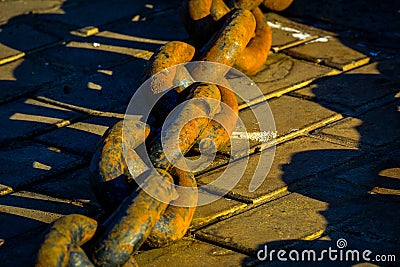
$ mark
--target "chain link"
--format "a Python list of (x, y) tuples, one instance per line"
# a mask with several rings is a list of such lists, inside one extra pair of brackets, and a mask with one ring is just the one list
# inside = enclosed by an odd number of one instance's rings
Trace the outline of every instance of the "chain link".
[[(143, 80), (151, 79), (150, 90), (144, 93), (151, 95), (161, 94), (156, 90), (162, 85), (175, 88), (164, 95), (156, 104), (146, 124), (138, 121), (126, 120), (118, 122), (105, 133), (93, 156), (90, 167), (90, 175), (92, 186), (98, 200), (105, 212), (107, 219), (97, 227), (97, 221), (82, 215), (67, 215), (55, 222), (47, 235), (38, 253), (36, 266), (138, 266), (132, 255), (145, 243), (152, 248), (166, 246), (182, 238), (188, 230), (192, 220), (198, 197), (197, 185), (193, 173), (183, 170), (175, 165), (187, 152), (210, 149), (210, 144), (214, 143), (214, 150), (220, 150), (228, 144), (238, 117), (238, 106), (235, 94), (229, 89), (220, 85), (195, 83), (186, 88), (180, 84), (183, 78), (197, 80), (182, 69), (178, 71), (173, 67), (170, 72), (152, 77), (163, 70), (192, 60), (211, 61), (235, 67), (247, 75), (254, 75), (259, 71), (266, 61), (271, 45), (272, 35), (266, 19), (258, 6), (262, 4), (267, 8), (280, 11), (289, 6), (293, 0), (234, 0), (230, 1), (216, 0), (184, 0), (182, 4), (182, 20), (194, 45), (177, 41), (170, 42), (158, 49), (148, 62), (145, 68)], [(181, 104), (174, 121), (162, 129), (169, 134), (163, 141), (160, 127), (170, 112)], [(142, 159), (138, 150), (138, 146), (146, 146), (149, 157), (154, 168), (150, 168)], [(176, 190), (173, 184), (192, 189), (185, 193)], [(146, 190), (136, 184), (135, 179), (139, 179), (145, 183)], [(201, 75), (215, 75), (213, 71), (200, 70)], [(169, 201), (161, 201), (152, 197), (153, 193)], [(196, 119), (190, 119), (192, 114), (200, 114)], [(176, 204), (177, 202), (187, 203), (183, 206)], [(188, 99), (196, 101), (183, 102)], [(130, 138), (123, 138), (124, 134)]]

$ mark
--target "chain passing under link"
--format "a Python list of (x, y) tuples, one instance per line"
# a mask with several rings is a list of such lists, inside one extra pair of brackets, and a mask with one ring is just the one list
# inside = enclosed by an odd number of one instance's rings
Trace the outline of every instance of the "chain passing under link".
[[(144, 244), (150, 247), (161, 247), (166, 246), (182, 238), (190, 227), (198, 197), (197, 185), (193, 173), (177, 167), (175, 163), (190, 150), (195, 151), (208, 148), (211, 139), (215, 150), (220, 150), (229, 144), (231, 134), (236, 124), (238, 116), (238, 106), (235, 93), (221, 85), (201, 83), (194, 83), (187, 88), (177, 87), (167, 93), (157, 102), (147, 123), (133, 120), (119, 121), (106, 132), (97, 147), (90, 165), (90, 178), (94, 192), (106, 215), (106, 219), (98, 225), (97, 221), (82, 215), (74, 214), (62, 217), (53, 224), (39, 250), (36, 265), (45, 267), (58, 266), (138, 266), (132, 255)], [(259, 6), (272, 10), (280, 11), (288, 7), (293, 0), (184, 0), (181, 7), (182, 19), (192, 41), (190, 44), (178, 41), (169, 42), (157, 50), (148, 62), (143, 75), (144, 81), (165, 69), (194, 60), (215, 62), (234, 67), (247, 75), (254, 75), (260, 70), (266, 60), (271, 47), (272, 35), (266, 19)], [(162, 84), (173, 87), (176, 80), (182, 80), (182, 73), (169, 73), (168, 77), (158, 76), (151, 81), (153, 90), (144, 93), (156, 94), (157, 85)], [(166, 140), (162, 140), (160, 127), (170, 112), (183, 102), (174, 121), (162, 130), (169, 133)], [(138, 151), (139, 146), (144, 146), (153, 167), (149, 168)], [(173, 184), (192, 189), (183, 193), (176, 190)], [(137, 185), (137, 178), (146, 184), (146, 191)], [(154, 198), (152, 192), (162, 197), (164, 201)], [(201, 115), (194, 119), (190, 119), (192, 113)], [(167, 157), (166, 150), (172, 151), (171, 156)], [(197, 100), (183, 103), (187, 99)], [(186, 205), (175, 205), (178, 201)], [(173, 138), (178, 138), (178, 142), (173, 142)], [(161, 175), (163, 179), (157, 179)]]

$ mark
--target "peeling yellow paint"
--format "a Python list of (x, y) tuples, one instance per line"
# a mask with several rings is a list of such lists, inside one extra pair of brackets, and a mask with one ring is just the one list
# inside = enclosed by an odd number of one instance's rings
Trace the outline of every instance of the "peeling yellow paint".
[(278, 195), (288, 192), (287, 189), (289, 188), (286, 186), (284, 187), (283, 187), (267, 194), (262, 196), (255, 199), (253, 199), (253, 204), (256, 204), (266, 202), (266, 201), (271, 199)]
[(15, 61), (19, 59), (24, 57), (26, 54), (23, 52), (21, 52), (21, 53), (1, 59), (0, 60), (0, 65), (2, 65), (10, 62)]
[(32, 165), (33, 168), (38, 169), (44, 170), (48, 171), (52, 169), (52, 167), (48, 165), (35, 161), (34, 161)]
[(98, 33), (99, 31), (99, 29), (97, 27), (93, 26), (89, 26), (76, 30), (71, 31), (70, 33), (73, 35), (84, 37), (87, 37)]
[(359, 67), (368, 63), (369, 63), (370, 59), (371, 58), (368, 57), (355, 61), (352, 62), (343, 66), (342, 65), (342, 70), (345, 71), (346, 71)]
[(309, 235), (302, 238), (300, 239), (305, 240), (311, 241), (309, 240), (314, 240), (321, 237), (325, 232), (325, 230), (320, 230), (314, 233)]
[(243, 209), (249, 205), (247, 204), (243, 204), (245, 203), (238, 205), (223, 211), (215, 213), (215, 214), (208, 216), (200, 218), (196, 218), (192, 220), (192, 223), (190, 229), (196, 228), (214, 220), (218, 218), (232, 214)]

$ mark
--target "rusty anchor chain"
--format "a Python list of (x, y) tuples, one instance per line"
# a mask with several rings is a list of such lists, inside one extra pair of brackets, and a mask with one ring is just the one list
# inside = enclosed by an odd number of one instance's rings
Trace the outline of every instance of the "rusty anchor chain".
[[(82, 215), (73, 214), (62, 217), (53, 224), (38, 252), (36, 266), (138, 266), (132, 255), (144, 244), (151, 247), (159, 247), (166, 246), (182, 238), (190, 227), (198, 197), (197, 185), (193, 173), (177, 167), (176, 164), (188, 151), (210, 146), (210, 139), (217, 151), (228, 144), (238, 117), (238, 106), (235, 93), (223, 86), (203, 83), (193, 83), (185, 89), (180, 85), (169, 91), (157, 102), (147, 123), (133, 120), (124, 120), (117, 123), (104, 134), (95, 151), (90, 166), (90, 177), (93, 189), (99, 202), (108, 217), (98, 226), (97, 221)], [(293, 0), (184, 0), (182, 4), (182, 19), (194, 45), (177, 41), (170, 42), (158, 49), (148, 62), (144, 72), (143, 80), (154, 76), (148, 94), (158, 94), (157, 89), (160, 84), (172, 87), (186, 76), (178, 71), (164, 75), (155, 75), (166, 69), (175, 71), (174, 66), (194, 60), (215, 62), (235, 67), (247, 75), (254, 75), (259, 71), (266, 61), (271, 45), (271, 30), (259, 6), (279, 11), (289, 6)], [(180, 105), (171, 122), (161, 130), (160, 126), (172, 110)], [(139, 147), (145, 150), (151, 162), (144, 163)], [(189, 188), (189, 191), (179, 191), (175, 185)], [(142, 182), (140, 187), (136, 182), (138, 178)], [(199, 115), (195, 119), (191, 118), (194, 113)], [(163, 133), (168, 133), (162, 141)], [(154, 194), (161, 198), (153, 198)]]

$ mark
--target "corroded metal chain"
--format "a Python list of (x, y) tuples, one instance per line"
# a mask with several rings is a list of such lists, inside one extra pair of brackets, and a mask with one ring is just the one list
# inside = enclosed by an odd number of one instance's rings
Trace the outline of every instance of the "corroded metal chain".
[[(206, 147), (209, 143), (201, 140), (211, 140), (218, 151), (228, 144), (238, 116), (238, 106), (235, 94), (229, 89), (220, 85), (195, 83), (186, 88), (179, 86), (165, 94), (153, 109), (151, 118), (146, 123), (132, 120), (125, 120), (117, 123), (106, 132), (97, 147), (90, 166), (90, 177), (95, 194), (106, 213), (107, 219), (98, 227), (96, 221), (83, 215), (68, 215), (55, 222), (46, 237), (38, 253), (37, 266), (137, 266), (132, 255), (145, 243), (151, 247), (160, 247), (168, 245), (184, 236), (191, 223), (198, 196), (196, 181), (192, 173), (177, 167), (175, 163), (190, 150)], [(271, 31), (263, 14), (259, 7), (260, 3), (273, 10), (283, 10), (294, 0), (240, 0), (225, 2), (221, 0), (184, 0), (182, 6), (182, 19), (194, 45), (176, 41), (170, 42), (159, 49), (148, 62), (144, 75), (144, 81), (168, 68), (194, 60), (215, 62), (235, 67), (247, 75), (254, 75), (260, 70), (267, 58), (271, 45)], [(156, 76), (151, 82), (149, 94), (158, 94), (157, 87), (160, 83), (173, 88), (176, 80), (182, 80), (182, 73), (177, 71), (165, 76)], [(167, 138), (163, 140), (160, 128), (168, 113), (181, 104), (175, 116), (175, 120), (161, 130), (168, 133)], [(139, 146), (146, 146), (152, 167), (145, 163), (139, 153)], [(176, 189), (174, 185), (192, 189), (183, 193)], [(138, 178), (145, 185), (146, 190), (136, 184)], [(191, 119), (193, 113), (198, 115), (195, 119)], [(166, 151), (170, 151), (171, 156), (167, 157)], [(178, 201), (186, 205), (177, 205)], [(196, 101), (183, 102), (188, 99)], [(162, 201), (153, 195), (161, 197)]]

